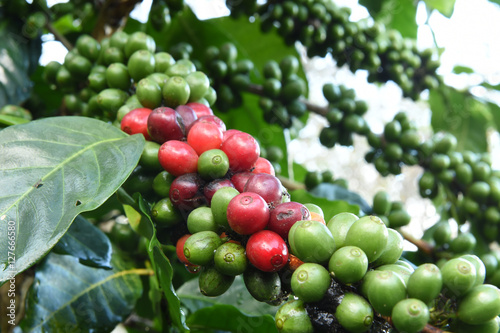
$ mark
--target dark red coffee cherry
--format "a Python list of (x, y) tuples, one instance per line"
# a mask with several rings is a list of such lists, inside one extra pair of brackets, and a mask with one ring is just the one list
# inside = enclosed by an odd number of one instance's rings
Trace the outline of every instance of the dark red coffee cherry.
[(205, 197), (201, 191), (203, 184), (201, 177), (196, 173), (188, 173), (178, 177), (172, 182), (169, 194), (172, 203), (182, 211), (190, 211), (202, 205), (206, 204)]
[(227, 210), (227, 217), (229, 225), (235, 232), (244, 235), (249, 235), (265, 228), (268, 224), (270, 213), (269, 208), (265, 200), (258, 194), (250, 192), (244, 192), (239, 194), (230, 201)]
[(198, 118), (196, 114), (192, 108), (186, 105), (180, 105), (176, 107), (175, 111), (181, 116), (185, 129), (185, 132), (186, 136), (193, 124)]
[(240, 172), (235, 174), (231, 177), (231, 181), (239, 192), (244, 192), (244, 188), (248, 180), (248, 179), (254, 174), (250, 172)]
[(163, 143), (170, 140), (182, 140), (185, 136), (184, 124), (183, 123), (182, 118), (174, 109), (167, 107), (159, 107), (152, 111), (148, 118), (148, 130), (150, 135), (153, 140), (159, 143)]
[(254, 233), (249, 239), (246, 246), (246, 251), (249, 261), (257, 268), (266, 272), (271, 272), (278, 271), (286, 265), (288, 261), (288, 248), (283, 238), (273, 231), (267, 230), (261, 230), (261, 231)]
[(151, 109), (145, 108), (138, 108), (131, 111), (124, 116), (121, 122), (121, 130), (130, 135), (136, 134), (140, 133), (143, 134), (146, 140), (151, 140), (148, 130), (147, 124), (148, 118), (152, 111)]
[(308, 209), (303, 204), (296, 202), (287, 202), (278, 204), (275, 208), (271, 210), (270, 215), (270, 219), (268, 225), (268, 229), (277, 233), (284, 239), (288, 239), (288, 234), (291, 227), (298, 221), (311, 219), (311, 215)]
[(260, 148), (257, 142), (250, 134), (243, 132), (239, 133), (236, 133), (227, 138), (222, 144), (221, 149), (225, 152), (229, 159), (230, 169), (235, 172), (240, 171), (247, 171), (251, 169), (257, 160), (260, 154)]
[(178, 176), (189, 173), (193, 173), (197, 172), (198, 156), (194, 149), (190, 145), (185, 142), (176, 140), (171, 140), (161, 144), (158, 154), (158, 159), (163, 168), (169, 173)]
[(263, 173), (258, 174), (254, 174), (250, 176), (244, 187), (244, 192), (253, 192), (258, 194), (269, 204), (273, 206), (278, 205), (282, 200), (283, 187), (279, 179), (274, 176)]
[(234, 188), (234, 184), (228, 179), (216, 179), (205, 185), (204, 190), (204, 195), (209, 205), (210, 205), (213, 196), (217, 190), (223, 187), (230, 187)]

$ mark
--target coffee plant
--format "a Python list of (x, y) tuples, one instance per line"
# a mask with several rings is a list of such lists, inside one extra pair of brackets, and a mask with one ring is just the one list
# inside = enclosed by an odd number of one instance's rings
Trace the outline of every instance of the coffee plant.
[[(145, 23), (129, 16), (140, 0), (73, 1), (48, 5), (47, 0), (0, 0), (0, 316), (0, 331), (9, 332), (187, 332), (498, 332), (500, 327), (500, 171), (493, 168), (486, 132), (498, 129), (499, 105), (447, 85), (437, 71), (440, 65), (438, 51), (416, 48), (416, 3), (360, 1), (372, 17), (356, 21), (351, 19), (351, 9), (326, 0), (225, 1), (228, 15), (203, 21), (194, 14), (202, 2), (185, 3), (181, 0), (153, 0)], [(422, 200), (431, 200), (440, 218), (417, 237), (406, 228), (414, 222), (404, 202), (392, 199), (384, 188), (367, 200), (349, 189), (349, 179), (336, 177), (331, 169), (309, 170), (289, 158), (288, 146), (313, 114), (325, 120), (317, 139), (328, 150), (338, 146), (357, 148), (358, 139), (368, 143), (365, 159), (383, 178), (399, 175), (412, 165), (420, 170), (414, 183)], [(366, 71), (369, 84), (397, 83), (405, 99), (427, 103), (432, 111), (432, 135), (427, 139), (404, 109), (376, 133), (365, 118), (371, 104), (357, 97), (354, 89), (331, 79), (321, 87), (325, 102), (309, 99), (312, 80), (303, 65), (302, 59), (327, 56), (351, 72)], [(41, 45), (53, 37), (68, 50), (63, 60), (40, 64)], [(417, 2), (448, 17), (453, 13), (454, 0)], [(479, 86), (492, 91), (499, 88), (485, 81)], [(410, 241), (418, 250), (406, 250)]]

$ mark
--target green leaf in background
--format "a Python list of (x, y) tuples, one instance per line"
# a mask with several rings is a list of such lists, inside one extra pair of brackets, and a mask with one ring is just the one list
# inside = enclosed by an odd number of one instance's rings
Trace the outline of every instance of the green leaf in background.
[[(0, 234), (7, 235), (14, 225), (15, 238), (0, 237), (0, 283), (6, 281), (12, 274), (22, 272), (44, 256), (64, 234), (79, 213), (97, 208), (111, 196), (126, 179), (137, 164), (144, 146), (144, 137), (140, 135), (129, 136), (113, 126), (98, 120), (82, 117), (54, 117), (35, 121), (22, 125), (12, 126), (0, 131), (0, 175)], [(15, 265), (11, 265), (7, 271), (9, 250), (15, 255)]]
[(221, 295), (216, 297), (207, 297), (200, 293), (198, 278), (190, 280), (177, 289), (177, 293), (179, 296), (184, 307), (192, 314), (205, 307), (220, 304), (231, 305), (237, 307), (243, 312), (252, 316), (274, 315), (278, 309), (278, 307), (274, 306), (255, 300), (248, 291), (241, 276), (237, 276), (228, 291)]
[(387, 29), (393, 29), (397, 30), (405, 37), (416, 39), (418, 27), (416, 21), (416, 3), (411, 0), (392, 0), (376, 1), (364, 0), (359, 3), (366, 6), (372, 16), (376, 21), (385, 25)]
[(472, 68), (464, 66), (458, 65), (454, 67), (452, 71), (455, 74), (460, 74), (464, 73), (466, 74), (470, 74), (474, 73), (474, 70)]
[(433, 90), (430, 92), (429, 103), (431, 108), (432, 114), (431, 124), (435, 132), (443, 131), (447, 131), (455, 135), (458, 141), (457, 149), (460, 151), (468, 150), (476, 152), (483, 152), (487, 150), (487, 143), (486, 134), (487, 130), (493, 123), (491, 112), (488, 105), (478, 100), (467, 92), (462, 92), (450, 87), (443, 87), (438, 90)]
[(6, 115), (0, 115), (0, 128), (4, 126), (9, 126), (23, 124), (24, 124), (30, 121), (29, 120), (24, 118), (14, 116)]
[(371, 206), (357, 193), (348, 190), (340, 186), (334, 184), (322, 183), (311, 190), (310, 193), (315, 196), (323, 198), (334, 201), (336, 200), (340, 200), (348, 202), (350, 204), (359, 206), (359, 207), (365, 214), (369, 214), (372, 210)]
[(68, 230), (55, 246), (53, 250), (57, 253), (71, 255), (79, 259), (80, 263), (93, 267), (111, 269), (111, 264), (112, 246), (110, 240), (102, 231), (80, 215), (78, 215)]
[(318, 205), (323, 211), (325, 217), (325, 221), (328, 221), (332, 217), (337, 214), (343, 212), (349, 212), (355, 214), (359, 216), (360, 211), (359, 206), (351, 204), (346, 201), (340, 200), (331, 200), (313, 195), (306, 190), (300, 189), (302, 190), (295, 190), (290, 192), (292, 202), (293, 201), (298, 202), (303, 204), (308, 203), (312, 203)]
[(80, 264), (77, 258), (70, 256), (51, 253), (47, 257), (36, 271), (34, 281), (27, 298), (26, 314), (19, 327), (24, 331), (35, 332), (103, 332), (110, 331), (128, 316), (142, 292), (142, 286), (139, 275), (150, 275), (152, 271), (146, 269), (134, 268), (114, 253), (111, 263), (114, 270), (108, 270), (90, 267)]
[(447, 17), (451, 17), (453, 13), (454, 8), (456, 0), (424, 0), (425, 3), (429, 9), (433, 9), (437, 10), (442, 14)]
[(32, 68), (33, 57), (37, 62), (40, 55), (41, 47), (41, 42), (39, 38), (32, 40), (26, 38), (18, 31), (13, 27), (8, 25), (12, 23), (8, 20), (4, 20), (0, 26), (0, 74), (0, 103), (0, 107), (7, 104), (20, 104), (28, 98), (31, 92), (32, 84), (29, 78), (29, 73)]
[(193, 331), (198, 330), (202, 332), (206, 332), (209, 330), (221, 330), (225, 332), (253, 332), (257, 333), (264, 332), (269, 333), (278, 331), (273, 317), (269, 315), (259, 316), (250, 316), (246, 315), (234, 306), (222, 304), (217, 304), (199, 310), (187, 318), (187, 323)]

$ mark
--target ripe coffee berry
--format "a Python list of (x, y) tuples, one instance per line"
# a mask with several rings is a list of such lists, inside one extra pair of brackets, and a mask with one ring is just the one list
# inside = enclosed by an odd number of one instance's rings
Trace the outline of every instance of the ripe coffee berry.
[(228, 179), (217, 179), (212, 181), (204, 186), (204, 195), (209, 205), (211, 204), (211, 202), (212, 198), (217, 190), (223, 187), (229, 187), (234, 188), (234, 184)]
[(152, 111), (148, 118), (147, 123), (148, 132), (153, 140), (162, 143), (171, 140), (180, 140), (184, 138), (185, 134), (182, 118), (174, 109), (167, 107), (158, 107)]
[(245, 171), (247, 172), (240, 172), (235, 174), (231, 177), (231, 181), (234, 185), (235, 188), (240, 192), (244, 192), (244, 188), (246, 183), (248, 180), (253, 174), (251, 172)]
[(261, 231), (254, 233), (249, 239), (246, 246), (246, 251), (249, 261), (257, 268), (265, 272), (271, 272), (278, 271), (286, 265), (288, 261), (288, 248), (282, 237), (269, 230), (261, 230)]
[(274, 176), (275, 176), (275, 170), (273, 166), (270, 161), (264, 158), (260, 157), (259, 157), (256, 162), (252, 171), (252, 173), (257, 173), (255, 174), (262, 173), (268, 174)]
[(130, 135), (136, 134), (140, 133), (143, 134), (146, 140), (151, 140), (148, 130), (147, 124), (148, 118), (152, 110), (147, 108), (138, 108), (131, 111), (124, 116), (121, 122), (121, 130)]
[(195, 102), (189, 102), (191, 103), (187, 103), (186, 105), (193, 109), (197, 116), (199, 118), (206, 115), (213, 115), (213, 112), (210, 107), (207, 106), (203, 104)]
[(206, 203), (205, 198), (201, 192), (201, 190), (203, 183), (201, 179), (198, 174), (194, 173), (188, 173), (178, 177), (172, 182), (169, 193), (169, 196), (173, 204), (182, 211), (190, 211), (197, 207), (201, 206)]
[(244, 188), (244, 192), (251, 192), (259, 194), (268, 204), (274, 206), (282, 202), (282, 191), (283, 193), (282, 185), (279, 179), (274, 176), (263, 173), (259, 174), (254, 174), (248, 178)]
[(198, 119), (198, 117), (192, 108), (186, 105), (180, 105), (174, 110), (181, 116), (185, 129), (185, 130), (186, 135), (189, 131), (194, 122)]
[(162, 144), (158, 153), (158, 159), (163, 168), (169, 173), (175, 176), (179, 176), (188, 173), (193, 173), (197, 172), (198, 164), (198, 155), (194, 149), (190, 145), (185, 142), (175, 140), (171, 140)]
[(195, 150), (198, 155), (200, 155), (204, 152), (213, 149), (219, 149), (222, 143), (223, 133), (218, 125), (214, 123), (210, 122), (202, 122), (196, 121), (191, 128), (188, 134), (187, 139), (188, 144)]
[(277, 205), (273, 210), (271, 210), (269, 223), (268, 226), (269, 230), (273, 231), (279, 234), (283, 239), (288, 239), (288, 234), (291, 227), (298, 221), (311, 219), (310, 212), (304, 205), (297, 202), (286, 202)]
[(228, 137), (222, 144), (221, 149), (228, 155), (231, 170), (235, 172), (240, 171), (247, 171), (251, 169), (257, 160), (260, 154), (260, 148), (257, 142), (250, 134), (243, 132), (239, 133), (236, 133)]
[(227, 219), (230, 227), (236, 232), (243, 235), (249, 235), (263, 229), (267, 226), (269, 220), (270, 214), (269, 208), (265, 200), (258, 194), (250, 192), (243, 192), (232, 198), (227, 207)]
[(204, 122), (213, 123), (218, 126), (221, 130), (223, 132), (227, 131), (226, 130), (226, 126), (224, 122), (221, 119), (214, 115), (206, 115), (201, 117), (196, 120), (196, 123), (200, 122)]

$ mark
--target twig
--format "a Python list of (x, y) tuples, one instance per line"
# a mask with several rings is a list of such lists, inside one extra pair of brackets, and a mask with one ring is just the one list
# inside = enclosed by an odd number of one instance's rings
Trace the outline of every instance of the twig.
[(281, 182), (283, 186), (289, 190), (295, 190), (304, 189), (306, 188), (304, 184), (299, 182), (294, 181), (288, 178), (281, 176), (277, 176)]
[(48, 19), (47, 22), (45, 25), (45, 26), (49, 32), (53, 34), (55, 38), (59, 41), (70, 51), (74, 48), (74, 47), (68, 39), (56, 29), (54, 27)]
[(434, 256), (433, 246), (430, 245), (430, 244), (423, 240), (414, 237), (405, 231), (399, 230), (399, 231), (403, 237), (405, 239), (416, 246), (421, 251), (430, 256)]

